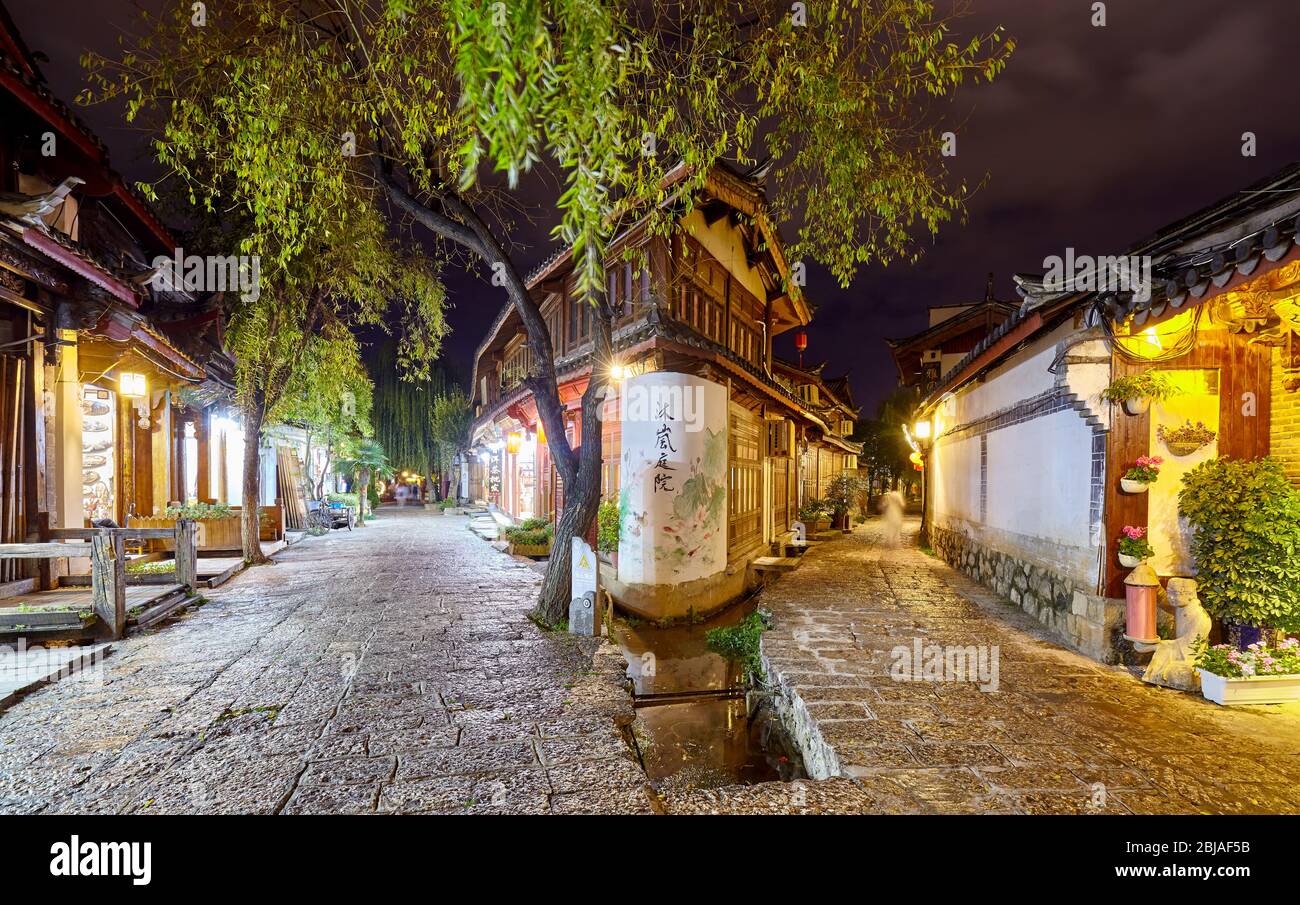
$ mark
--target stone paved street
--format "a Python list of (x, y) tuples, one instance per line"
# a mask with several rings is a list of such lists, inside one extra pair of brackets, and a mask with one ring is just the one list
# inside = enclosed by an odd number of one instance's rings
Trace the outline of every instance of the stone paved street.
[[(1145, 685), (1121, 668), (1104, 667), (1044, 640), (1040, 626), (963, 575), (912, 547), (884, 549), (870, 527), (843, 541), (811, 551), (802, 567), (764, 592), (764, 604), (775, 613), (776, 626), (763, 643), (774, 672), (798, 696), (793, 709), (807, 722), (824, 771), (844, 777), (825, 787), (812, 783), (804, 794), (809, 809), (916, 812), (957, 811), (1156, 813), (1300, 813), (1300, 705), (1224, 709), (1190, 694)], [(970, 682), (899, 682), (890, 677), (891, 649), (920, 638), (924, 644), (1000, 647), (999, 688), (986, 694)], [(761, 787), (697, 793), (669, 805), (675, 810), (793, 810), (789, 796)]]
[[(940, 562), (913, 548), (883, 549), (871, 529), (810, 552), (801, 568), (769, 588), (762, 597), (777, 619), (764, 643), (771, 670), (811, 751), (810, 770), (825, 780), (652, 793), (620, 730), (632, 717), (618, 648), (541, 631), (525, 620), (539, 572), (498, 552), (467, 530), (465, 518), (389, 509), (370, 528), (307, 540), (209, 595), (209, 602), (177, 621), (118, 645), (97, 688), (70, 679), (31, 693), (0, 715), (0, 812), (227, 813), (231, 812), (613, 813), (1268, 812), (1300, 811), (1300, 707), (1225, 709), (1176, 692), (1146, 686), (1121, 669), (1100, 666), (1045, 640), (1037, 624)], [(999, 646), (999, 689), (987, 694), (968, 682), (898, 682), (889, 675), (893, 647), (926, 644)]]
[(309, 539), (283, 553), (275, 565), (250, 570), (208, 596), (209, 602), (182, 619), (116, 645), (99, 689), (69, 679), (31, 694), (0, 716), (0, 812), (200, 813), (421, 812), (500, 812), (651, 811), (643, 777), (618, 728), (632, 718), (621, 680), (625, 665), (616, 648), (542, 632), (524, 619), (539, 581), (537, 572), (496, 551), (466, 530), (466, 519), (412, 510), (386, 510), (369, 528)]

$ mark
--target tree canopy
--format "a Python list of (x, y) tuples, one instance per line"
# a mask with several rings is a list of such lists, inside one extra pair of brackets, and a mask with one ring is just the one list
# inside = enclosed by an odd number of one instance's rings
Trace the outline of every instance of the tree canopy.
[[(795, 232), (787, 257), (819, 261), (846, 284), (863, 264), (915, 257), (922, 239), (961, 212), (967, 187), (950, 185), (943, 156), (942, 105), (963, 82), (995, 78), (1013, 48), (999, 30), (960, 39), (931, 0), (839, 0), (828, 2), (698, 0), (677, 4), (583, 0), (224, 0), (196, 25), (189, 3), (179, 3), (127, 41), (120, 59), (88, 58), (95, 96), (125, 98), (129, 117), (156, 125), (155, 155), (201, 206), (238, 208), (249, 217), (241, 248), (270, 260), (293, 286), (294, 262), (332, 246), (340, 229), (376, 238), (373, 220), (421, 227), (444, 255), (466, 254), (485, 265), (524, 323), (534, 364), (529, 378), (554, 464), (567, 490), (557, 544), (595, 518), (601, 467), (597, 408), (604, 387), (593, 379), (582, 399), (582, 436), (593, 438), (576, 452), (566, 439), (549, 331), (513, 254), (512, 223), (525, 177), (543, 171), (532, 183), (557, 240), (573, 249), (578, 291), (594, 306), (593, 355), (598, 362), (611, 358), (609, 311), (602, 307), (607, 243), (629, 216), (649, 217), (651, 230), (670, 230), (718, 161), (770, 162), (767, 214)], [(440, 287), (421, 282), (422, 292), (402, 292), (413, 320), (404, 352), (417, 362), (436, 348)], [(567, 574), (550, 569), (543, 594), (553, 618), (567, 600)], [(385, 279), (385, 267), (364, 268), (347, 285), (364, 307), (373, 274)]]

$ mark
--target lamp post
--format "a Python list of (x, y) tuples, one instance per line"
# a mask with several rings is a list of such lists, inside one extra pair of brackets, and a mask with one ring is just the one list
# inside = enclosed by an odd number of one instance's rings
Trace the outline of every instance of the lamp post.
[(912, 435), (921, 461), (922, 514), (919, 535), (920, 544), (927, 547), (930, 545), (928, 533), (929, 529), (928, 504), (928, 457), (932, 444), (932, 424), (928, 418), (915, 421), (912, 427)]

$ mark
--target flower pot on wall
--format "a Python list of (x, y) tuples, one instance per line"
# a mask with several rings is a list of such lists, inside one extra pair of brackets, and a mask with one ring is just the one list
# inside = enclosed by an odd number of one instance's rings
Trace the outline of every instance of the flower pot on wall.
[(1139, 494), (1148, 492), (1149, 486), (1148, 482), (1139, 481), (1126, 478), (1121, 478), (1121, 488), (1123, 492), (1130, 494)]
[(1128, 555), (1120, 552), (1118, 556), (1121, 566), (1128, 568), (1135, 568), (1143, 562), (1140, 558)]
[(1130, 415), (1137, 416), (1145, 413), (1149, 410), (1151, 403), (1150, 397), (1144, 396), (1132, 397), (1124, 400), (1123, 405), (1126, 412)]
[(1178, 457), (1185, 457), (1193, 454), (1203, 447), (1205, 444), (1192, 441), (1166, 441), (1166, 446), (1171, 454)]
[(1204, 669), (1198, 669), (1201, 680), (1202, 693), (1205, 698), (1221, 705), (1274, 704), (1291, 702), (1300, 700), (1300, 675), (1273, 675), (1238, 678), (1219, 676)]

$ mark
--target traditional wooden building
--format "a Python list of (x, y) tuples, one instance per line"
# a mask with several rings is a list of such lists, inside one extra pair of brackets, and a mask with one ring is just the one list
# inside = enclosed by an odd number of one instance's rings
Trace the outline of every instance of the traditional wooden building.
[[(927, 460), (929, 538), (944, 558), (984, 581), (1093, 657), (1113, 662), (1129, 648), (1122, 637), (1124, 575), (1116, 550), (1123, 525), (1147, 526), (1156, 555), (1151, 563), (1161, 577), (1193, 575), (1187, 525), (1178, 518), (1177, 500), (1182, 474), (1216, 455), (1246, 460), (1273, 454), (1300, 483), (1300, 273), (1300, 164), (1176, 222), (1118, 257), (1104, 257), (1076, 267), (1072, 287), (1040, 276), (1018, 278), (1024, 300), (1018, 311), (944, 374), (921, 407), (934, 439)], [(1112, 379), (1150, 369), (1161, 371), (1181, 392), (1134, 416), (1100, 399)], [(1161, 478), (1145, 493), (1124, 493), (1119, 480), (1139, 456), (1162, 456)], [(1201, 421), (1213, 438), (1190, 452), (1169, 443), (1162, 431)]]
[(996, 300), (994, 290), (994, 275), (989, 273), (984, 297), (980, 302), (961, 304), (946, 304), (931, 306), (927, 309), (928, 323), (925, 329), (909, 337), (886, 340), (898, 369), (900, 384), (905, 387), (917, 387), (923, 394), (932, 391), (942, 376), (994, 330), (1016, 313), (1018, 305)]
[[(756, 179), (719, 166), (708, 175), (703, 193), (670, 238), (654, 236), (639, 222), (621, 232), (609, 246), (609, 296), (620, 313), (613, 330), (614, 363), (593, 362), (589, 306), (577, 298), (571, 255), (563, 251), (532, 273), (527, 283), (549, 325), (570, 441), (580, 445), (580, 400), (595, 367), (611, 369), (613, 380), (602, 418), (603, 492), (620, 503), (622, 528), (617, 567), (610, 567), (606, 582), (622, 605), (655, 617), (707, 612), (735, 598), (757, 579), (751, 563), (789, 535), (803, 496), (821, 490), (834, 470), (855, 470), (858, 446), (847, 439), (855, 413), (844, 381), (824, 381), (817, 371), (803, 371), (773, 358), (772, 338), (810, 323), (810, 308), (792, 281), (779, 237), (765, 214), (762, 184)], [(522, 381), (533, 365), (518, 314), (507, 304), (477, 351), (473, 376), (474, 425), (467, 474), (470, 493), (514, 520), (534, 516), (554, 519), (565, 492), (551, 463), (531, 394)], [(627, 248), (643, 252), (644, 267), (623, 260)], [(817, 464), (811, 484), (801, 478), (809, 460)], [(681, 178), (680, 170), (667, 177), (669, 186)]]
[[(124, 525), (131, 516), (153, 514), (181, 496), (178, 420), (179, 391), (203, 384), (205, 369), (165, 333), (151, 312), (162, 296), (149, 284), (155, 257), (170, 256), (180, 243), (110, 165), (104, 144), (50, 92), (33, 57), (0, 6), (0, 544), (38, 538), (43, 528), (79, 528), (104, 517)], [(24, 566), (10, 559), (5, 577), (13, 580)], [(182, 293), (172, 302), (194, 302)]]

